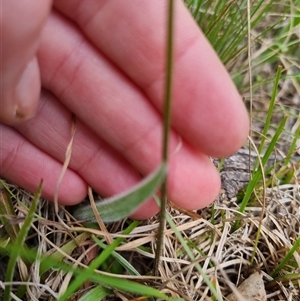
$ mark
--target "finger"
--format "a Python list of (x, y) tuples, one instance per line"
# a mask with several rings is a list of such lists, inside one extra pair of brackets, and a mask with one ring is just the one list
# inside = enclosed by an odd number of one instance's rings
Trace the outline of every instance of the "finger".
[[(57, 15), (53, 14), (45, 27), (38, 56), (42, 72), (43, 84), (49, 89), (72, 111), (101, 137), (128, 160), (139, 172), (145, 175), (154, 170), (161, 160), (162, 124), (161, 117), (145, 96), (116, 68), (79, 34), (73, 24), (63, 19)], [(219, 190), (219, 177), (213, 165), (207, 157), (194, 150), (184, 143), (179, 152), (172, 156), (169, 174), (170, 197), (175, 203), (188, 209), (193, 209), (205, 206), (214, 200)], [(178, 140), (176, 133), (172, 132), (170, 142), (171, 153), (178, 146)], [(190, 188), (183, 187), (182, 183), (186, 184), (189, 180)]]
[[(175, 65), (173, 97), (173, 126), (181, 136), (193, 146), (212, 156), (225, 156), (231, 154), (245, 142), (248, 133), (249, 123), (247, 113), (239, 95), (222, 64), (184, 6), (183, 1), (176, 1), (175, 28), (175, 52), (174, 59)], [(163, 91), (165, 76), (164, 72), (165, 68), (166, 21), (167, 13), (166, 7), (167, 1), (152, 1), (142, 2), (135, 0), (129, 5), (125, 2), (89, 0), (88, 4), (78, 1), (55, 1), (55, 7), (77, 23), (94, 44), (144, 91), (159, 111), (162, 111)]]
[[(141, 180), (140, 174), (134, 169), (115, 151), (111, 147), (95, 134), (89, 130), (87, 126), (78, 119), (76, 121), (76, 129), (72, 146), (72, 153), (69, 168), (82, 178), (102, 196), (107, 197), (114, 195), (129, 189)], [(64, 162), (66, 150), (71, 139), (72, 117), (72, 113), (68, 110), (49, 92), (43, 91), (37, 113), (35, 117), (14, 127), (19, 133), (37, 147), (59, 162)], [(153, 200), (149, 200), (147, 204), (137, 210), (132, 217), (139, 219), (148, 218), (158, 212), (158, 207)], [(79, 199), (75, 198), (73, 203), (72, 199), (68, 204), (71, 205), (77, 203)], [(52, 200), (54, 196), (52, 191), (52, 195), (48, 195), (48, 198)], [(147, 210), (143, 207), (147, 205)]]
[(50, 9), (51, 4), (50, 0), (39, 1), (31, 0), (25, 0), (23, 1), (5, 1), (1, 2), (2, 9), (1, 18), (1, 78), (2, 84), (1, 88), (0, 109), (0, 122), (11, 124), (25, 120), (33, 116), (36, 109), (41, 86), (39, 69), (36, 57), (36, 53), (38, 46), (40, 33)]
[[(43, 188), (42, 193), (43, 197), (53, 199), (53, 197), (58, 179), (62, 169), (62, 164), (32, 144), (14, 130), (14, 129), (3, 124), (0, 124), (1, 149), (0, 164), (0, 175), (11, 182), (15, 183), (28, 190), (34, 192), (37, 190), (39, 184), (43, 179)], [(61, 204), (69, 205), (70, 203), (74, 204), (80, 202), (86, 196), (87, 190), (87, 186), (83, 179), (71, 170), (67, 170), (63, 179), (60, 185), (59, 194), (59, 199)]]

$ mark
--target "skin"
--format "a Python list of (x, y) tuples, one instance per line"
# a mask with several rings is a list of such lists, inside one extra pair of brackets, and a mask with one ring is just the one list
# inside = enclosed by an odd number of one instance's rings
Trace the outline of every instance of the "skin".
[[(1, 25), (3, 34), (1, 66), (2, 82), (0, 105), (0, 148), (0, 175), (31, 191), (35, 191), (40, 179), (44, 179), (43, 196), (53, 200), (55, 187), (64, 161), (66, 149), (70, 140), (72, 113), (76, 115), (77, 121), (70, 165), (60, 186), (59, 197), (60, 204), (71, 205), (81, 202), (87, 192), (88, 184), (103, 196), (110, 196), (128, 189), (140, 181), (142, 177), (154, 170), (161, 160), (162, 121), (165, 69), (166, 1), (155, 0), (147, 1), (131, 0), (131, 6), (124, 1), (98, 0), (34, 1), (24, 0), (20, 2), (14, 0), (2, 2), (4, 12)], [(249, 128), (248, 116), (240, 97), (219, 59), (180, 0), (176, 1), (173, 99), (172, 110), (172, 128), (170, 142), (170, 162), (168, 180), (168, 196), (177, 206), (187, 209), (197, 209), (206, 206), (214, 200), (220, 189), (219, 175), (208, 156), (220, 157), (232, 154), (245, 142)], [(150, 217), (158, 211), (155, 201), (149, 200), (133, 213), (133, 218), (142, 219)]]

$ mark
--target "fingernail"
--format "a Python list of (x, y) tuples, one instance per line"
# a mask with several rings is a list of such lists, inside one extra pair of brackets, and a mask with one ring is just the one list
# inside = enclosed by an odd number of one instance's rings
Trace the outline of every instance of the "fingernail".
[(35, 58), (30, 61), (26, 67), (16, 88), (15, 94), (16, 98), (15, 97), (16, 102), (14, 108), (14, 112), (16, 121), (23, 121), (33, 117), (36, 111), (40, 94), (41, 89), (41, 85), (40, 74), (37, 59)]

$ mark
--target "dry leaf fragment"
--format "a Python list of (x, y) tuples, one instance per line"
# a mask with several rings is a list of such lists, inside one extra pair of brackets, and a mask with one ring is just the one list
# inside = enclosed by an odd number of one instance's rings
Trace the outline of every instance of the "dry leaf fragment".
[(231, 293), (227, 298), (228, 301), (259, 301), (265, 301), (266, 299), (266, 293), (263, 280), (262, 279), (262, 275), (258, 272), (256, 272), (253, 274), (242, 283), (237, 289), (238, 293), (242, 295), (243, 299), (239, 297), (235, 293)]

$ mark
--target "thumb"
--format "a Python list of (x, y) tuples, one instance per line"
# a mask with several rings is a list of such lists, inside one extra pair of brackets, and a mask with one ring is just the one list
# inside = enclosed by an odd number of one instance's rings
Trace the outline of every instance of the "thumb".
[(28, 119), (33, 116), (36, 110), (40, 93), (41, 83), (39, 69), (36, 54), (39, 44), (39, 37), (42, 29), (51, 7), (51, 0), (35, 1), (37, 0), (24, 0), (20, 1), (14, 0), (8, 1), (1, 1), (2, 8), (0, 25), (1, 35), (1, 80), (0, 103), (0, 122), (8, 124), (13, 124)]

